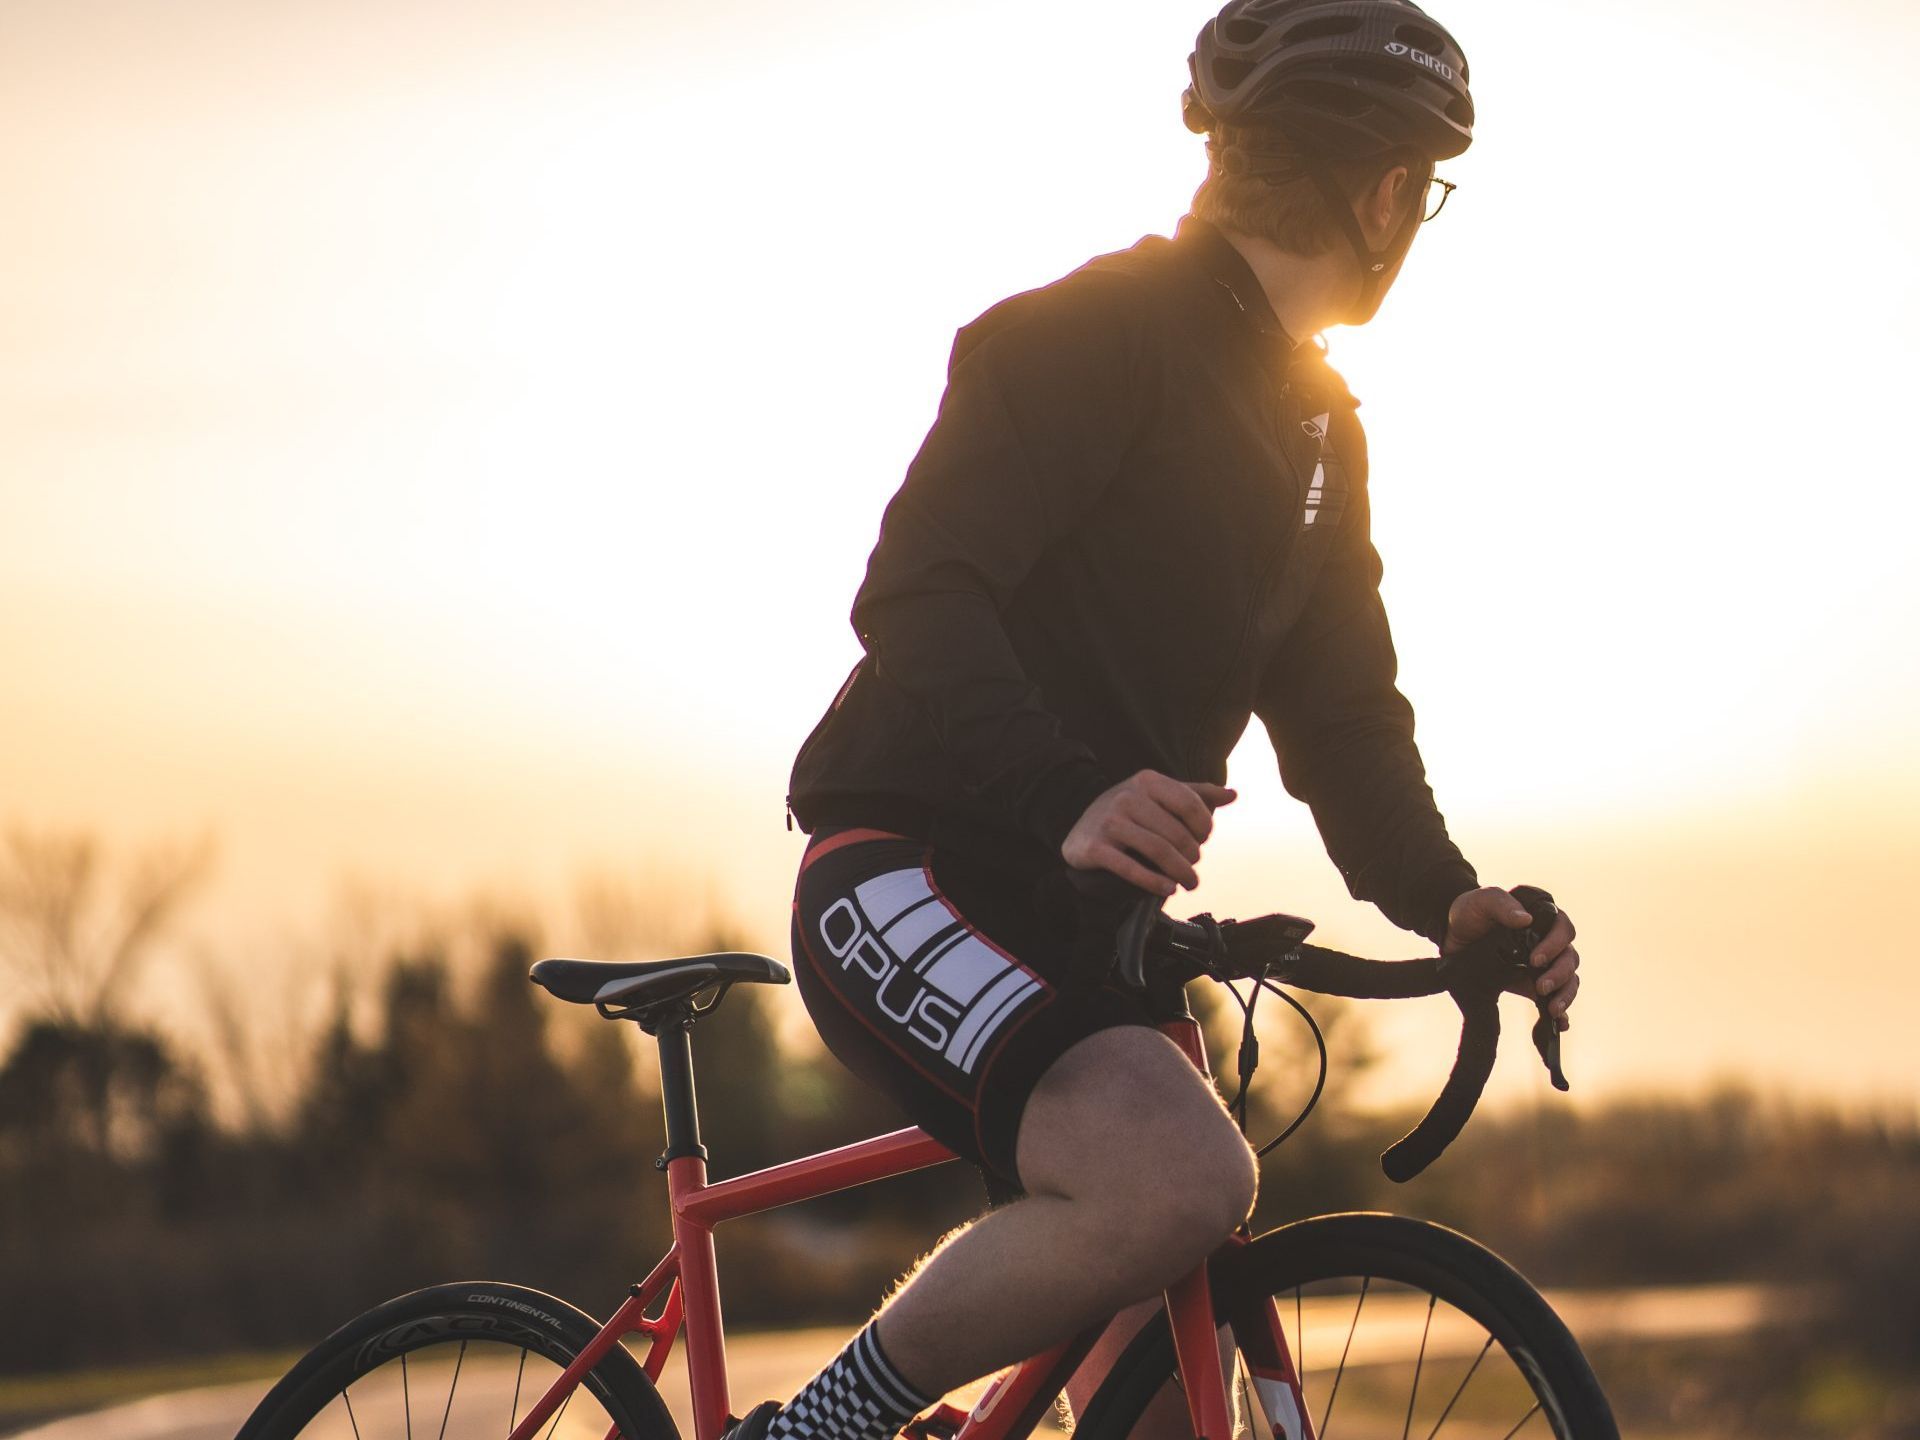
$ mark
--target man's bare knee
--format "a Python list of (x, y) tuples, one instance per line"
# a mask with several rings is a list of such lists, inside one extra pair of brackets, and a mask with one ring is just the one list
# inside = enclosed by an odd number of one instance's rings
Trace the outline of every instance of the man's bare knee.
[(1164, 1183), (1158, 1195), (1176, 1225), (1204, 1233), (1217, 1242), (1238, 1228), (1250, 1215), (1257, 1188), (1257, 1167), (1253, 1156), (1237, 1130), (1231, 1130), (1182, 1155), (1159, 1179)]
[(1098, 1032), (1070, 1050), (1043, 1076), (1028, 1104), (1018, 1139), (1021, 1172), (1031, 1190), (1063, 1195), (1106, 1217), (1142, 1244), (1203, 1255), (1244, 1220), (1254, 1199), (1255, 1161), (1211, 1086), (1169, 1040), (1144, 1026)]
[(1236, 1130), (1223, 1134), (1193, 1141), (1158, 1164), (1149, 1164), (1132, 1201), (1131, 1228), (1143, 1246), (1151, 1247), (1169, 1268), (1169, 1279), (1204, 1259), (1244, 1222), (1251, 1209), (1255, 1191), (1254, 1159)]

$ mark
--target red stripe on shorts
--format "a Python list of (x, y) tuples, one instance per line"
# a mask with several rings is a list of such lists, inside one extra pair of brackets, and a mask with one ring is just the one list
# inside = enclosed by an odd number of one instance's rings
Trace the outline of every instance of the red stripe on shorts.
[(804, 853), (800, 868), (801, 874), (818, 859), (848, 845), (879, 840), (904, 840), (910, 838), (876, 829), (856, 828), (839, 832), (823, 840), (812, 842)]

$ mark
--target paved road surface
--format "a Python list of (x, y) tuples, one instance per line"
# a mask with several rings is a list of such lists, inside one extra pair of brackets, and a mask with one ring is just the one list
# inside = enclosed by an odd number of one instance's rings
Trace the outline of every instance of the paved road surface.
[[(1742, 1333), (1799, 1311), (1789, 1297), (1751, 1286), (1714, 1286), (1682, 1290), (1558, 1294), (1550, 1298), (1584, 1342), (1626, 1338), (1653, 1341)], [(50, 1424), (20, 1435), (15, 1440), (229, 1440), (271, 1382), (257, 1381), (163, 1395)], [(840, 1328), (738, 1337), (729, 1346), (730, 1387), (738, 1409), (764, 1398), (786, 1396), (835, 1353), (847, 1336)], [(1418, 1341), (1425, 1307), (1415, 1296), (1369, 1302), (1367, 1322), (1355, 1338), (1351, 1364), (1362, 1365), (1370, 1358), (1405, 1357)], [(1311, 1380), (1316, 1357), (1336, 1355), (1348, 1333), (1350, 1303), (1308, 1301), (1303, 1342)], [(510, 1367), (461, 1379), (461, 1403), (491, 1404), (506, 1413), (515, 1377)], [(1476, 1328), (1442, 1325), (1429, 1336), (1427, 1356), (1470, 1353), (1485, 1335)], [(676, 1359), (663, 1377), (662, 1391), (684, 1435), (691, 1429), (682, 1367)], [(397, 1409), (390, 1433), (378, 1415), (360, 1414), (357, 1422), (367, 1435), (405, 1434)], [(416, 1433), (438, 1433), (439, 1415), (422, 1424), (416, 1410)], [(567, 1416), (556, 1440), (574, 1440), (574, 1416)], [(599, 1440), (600, 1427), (582, 1426), (577, 1433), (585, 1440)], [(429, 1372), (420, 1378), (419, 1390), (429, 1392), (436, 1378)], [(979, 1386), (954, 1398), (969, 1404)], [(341, 1435), (353, 1436), (343, 1417)]]
[[(160, 1396), (61, 1421), (23, 1433), (15, 1440), (230, 1440), (271, 1382), (258, 1381), (198, 1389)], [(729, 1344), (730, 1387), (738, 1397), (776, 1397), (790, 1393), (833, 1354), (847, 1337), (843, 1330), (829, 1329), (740, 1337)], [(684, 1433), (691, 1429), (682, 1367), (675, 1363), (663, 1377), (663, 1391)], [(470, 1377), (460, 1385), (463, 1398), (476, 1389)], [(507, 1396), (503, 1390), (499, 1408), (505, 1412)], [(438, 1431), (437, 1415), (430, 1429)]]

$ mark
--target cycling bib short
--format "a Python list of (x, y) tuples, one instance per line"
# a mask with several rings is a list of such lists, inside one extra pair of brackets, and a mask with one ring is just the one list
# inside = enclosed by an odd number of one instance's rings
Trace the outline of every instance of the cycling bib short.
[(1093, 1033), (1116, 1026), (1154, 1024), (1145, 1000), (1115, 986), (1063, 987), (1069, 947), (1016, 879), (921, 840), (877, 829), (822, 827), (803, 855), (794, 900), (792, 944), (800, 993), (827, 1049), (857, 1076), (894, 1100), (914, 1124), (988, 1172), (990, 1193), (997, 1179), (1017, 1187), (1016, 1140), (1025, 1103), (1043, 1074), (1067, 1049)]

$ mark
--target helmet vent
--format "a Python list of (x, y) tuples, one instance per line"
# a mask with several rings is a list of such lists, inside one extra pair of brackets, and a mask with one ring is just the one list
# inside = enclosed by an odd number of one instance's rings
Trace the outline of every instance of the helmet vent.
[(1437, 56), (1449, 48), (1446, 39), (1434, 31), (1415, 24), (1403, 24), (1395, 28), (1395, 37), (1412, 47)]
[(1455, 98), (1448, 101), (1445, 107), (1445, 112), (1452, 121), (1464, 128), (1471, 128), (1475, 117), (1472, 103), (1462, 98)]
[(1371, 55), (1340, 57), (1337, 63), (1342, 74), (1355, 76), (1373, 84), (1390, 86), (1397, 89), (1409, 89), (1424, 76), (1426, 72), (1383, 57)]
[(1215, 58), (1211, 64), (1212, 75), (1215, 85), (1223, 91), (1232, 91), (1244, 82), (1255, 66), (1250, 62), (1224, 58)]
[(1353, 33), (1360, 28), (1361, 21), (1356, 17), (1348, 15), (1329, 15), (1305, 20), (1288, 31), (1282, 43), (1289, 46), (1308, 41)]
[(1323, 115), (1356, 118), (1366, 115), (1374, 108), (1372, 101), (1355, 89), (1332, 82), (1303, 79), (1287, 87), (1286, 100)]
[(1223, 22), (1220, 27), (1220, 32), (1225, 40), (1236, 45), (1251, 45), (1261, 40), (1269, 28), (1260, 21), (1243, 18), (1235, 18)]

